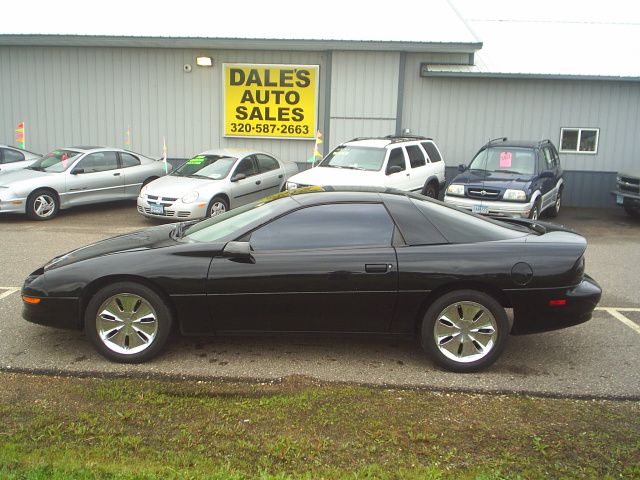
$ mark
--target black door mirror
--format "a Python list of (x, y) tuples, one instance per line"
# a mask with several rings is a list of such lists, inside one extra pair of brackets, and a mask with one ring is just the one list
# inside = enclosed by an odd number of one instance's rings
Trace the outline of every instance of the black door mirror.
[(237, 173), (232, 177), (230, 181), (232, 182), (236, 182), (238, 181), (246, 178), (246, 174), (242, 173)]
[(251, 253), (251, 248), (249, 242), (243, 242), (231, 241), (226, 244), (223, 250), (223, 257), (228, 258), (231, 260), (244, 263), (255, 263), (255, 260)]
[(396, 165), (392, 165), (394, 166), (390, 166), (387, 170), (387, 175), (396, 174), (394, 173), (399, 173), (403, 170), (400, 166)]
[(73, 175), (81, 174), (85, 173), (85, 170), (82, 168), (76, 168), (70, 173)]
[(467, 166), (464, 164), (459, 164), (458, 169), (459, 172), (463, 172), (467, 170)]

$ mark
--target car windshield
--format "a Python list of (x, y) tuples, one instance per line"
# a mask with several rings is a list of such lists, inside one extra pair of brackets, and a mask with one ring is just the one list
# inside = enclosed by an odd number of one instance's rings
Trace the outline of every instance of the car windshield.
[(319, 165), (323, 167), (341, 168), (371, 171), (380, 171), (384, 162), (386, 150), (382, 148), (366, 147), (358, 147), (346, 145), (339, 146), (326, 156)]
[(225, 178), (238, 158), (221, 155), (197, 155), (175, 170), (171, 175), (186, 177), (206, 177), (214, 180)]
[(499, 148), (495, 147), (490, 147), (478, 153), (469, 166), (470, 170), (479, 170), (491, 172), (499, 172), (528, 175), (532, 175), (535, 170), (535, 157), (533, 149), (526, 148), (504, 147)]
[(32, 164), (28, 169), (49, 172), (62, 172), (68, 169), (71, 165), (76, 157), (82, 153), (80, 152), (71, 150), (59, 149), (47, 154), (43, 157)]

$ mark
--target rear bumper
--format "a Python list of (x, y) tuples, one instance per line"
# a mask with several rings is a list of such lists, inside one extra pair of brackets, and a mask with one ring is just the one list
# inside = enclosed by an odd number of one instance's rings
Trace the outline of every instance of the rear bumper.
[(531, 210), (533, 207), (533, 202), (523, 203), (474, 199), (463, 197), (445, 195), (444, 202), (457, 207), (472, 211), (474, 206), (479, 205), (488, 207), (488, 215), (528, 218)]
[[(596, 281), (586, 274), (583, 281), (574, 287), (563, 289), (549, 289), (521, 292), (510, 292), (514, 308), (514, 323), (511, 333), (515, 335), (536, 333), (560, 329), (580, 324), (589, 320), (602, 295), (602, 290)], [(567, 304), (558, 306), (549, 306), (549, 300), (565, 299)]]

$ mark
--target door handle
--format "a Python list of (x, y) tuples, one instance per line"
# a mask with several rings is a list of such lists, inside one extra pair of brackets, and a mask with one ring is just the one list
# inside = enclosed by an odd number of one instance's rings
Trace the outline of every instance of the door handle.
[(393, 265), (389, 264), (365, 264), (365, 271), (368, 273), (385, 273), (391, 269)]
[(406, 176), (410, 176), (410, 173), (406, 173)]
[(256, 185), (260, 185), (261, 184), (261, 180), (257, 180), (255, 183)]
[(122, 173), (117, 172), (119, 173), (114, 173), (113, 176), (118, 176)]
[(277, 177), (280, 179), (284, 178), (283, 177), (283, 175), (281, 174)]

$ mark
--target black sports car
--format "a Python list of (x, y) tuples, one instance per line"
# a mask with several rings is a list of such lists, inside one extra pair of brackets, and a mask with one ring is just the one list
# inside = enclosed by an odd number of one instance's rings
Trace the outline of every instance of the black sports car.
[[(381, 189), (347, 189), (311, 187), (278, 194), (204, 221), (159, 226), (102, 241), (59, 256), (27, 277), (22, 290), (25, 320), (55, 327), (83, 329), (101, 354), (112, 360), (131, 363), (148, 360), (160, 352), (174, 323), (185, 336), (245, 332), (335, 332), (416, 335), (435, 362), (452, 371), (476, 371), (493, 363), (503, 350), (509, 335), (558, 329), (588, 321), (602, 294), (599, 285), (584, 273), (585, 238), (558, 226), (522, 219), (490, 220), (418, 195)], [(513, 323), (504, 309), (513, 308)]]

